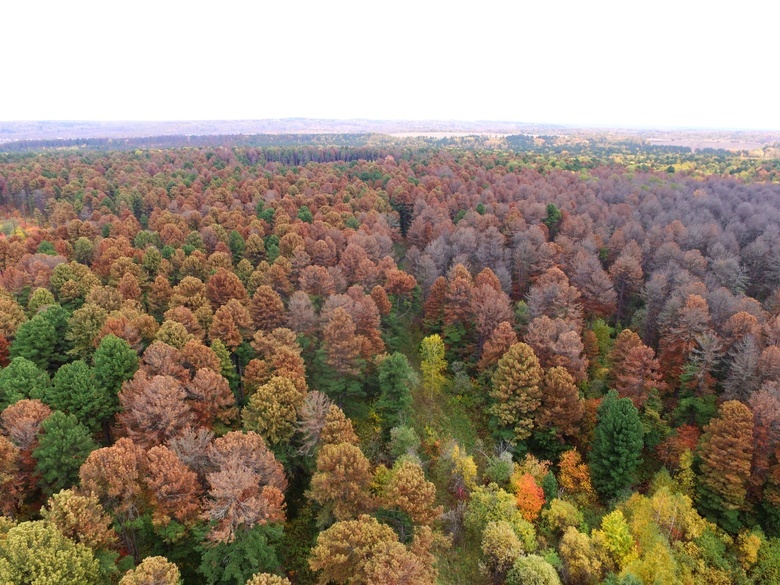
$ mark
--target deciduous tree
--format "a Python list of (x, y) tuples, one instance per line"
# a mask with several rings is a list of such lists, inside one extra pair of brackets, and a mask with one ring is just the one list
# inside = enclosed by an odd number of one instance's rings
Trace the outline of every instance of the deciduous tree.
[(541, 403), (536, 413), (536, 425), (542, 429), (556, 429), (558, 435), (575, 436), (579, 430), (579, 426), (584, 414), (584, 406), (574, 380), (565, 368), (559, 366), (547, 369), (541, 382)]
[(372, 499), (368, 491), (372, 476), (369, 462), (358, 446), (347, 443), (322, 445), (317, 456), (316, 470), (311, 480), (309, 498), (322, 505), (339, 521), (353, 518), (372, 508)]
[(324, 345), (327, 353), (327, 364), (343, 376), (353, 376), (358, 374), (358, 360), (360, 349), (360, 340), (355, 337), (356, 330), (354, 322), (347, 312), (341, 308), (337, 308), (332, 312), (328, 321), (323, 328)]
[(84, 545), (75, 543), (60, 533), (54, 526), (43, 521), (22, 523), (10, 529), (0, 550), (0, 582), (24, 585), (28, 584), (69, 585), (76, 583), (96, 583), (99, 579), (99, 565), (91, 550)]
[(163, 444), (180, 433), (193, 422), (193, 413), (186, 401), (186, 392), (180, 383), (170, 376), (148, 376), (140, 370), (130, 381), (124, 383), (118, 397), (123, 411), (116, 417), (123, 430), (133, 441), (146, 447)]
[(93, 495), (82, 495), (73, 490), (65, 489), (51, 496), (46, 505), (41, 511), (42, 517), (53, 525), (65, 536), (76, 542), (84, 545), (95, 551), (115, 546), (117, 542), (117, 536), (111, 525), (111, 519), (100, 504), (98, 498)]
[(304, 401), (304, 396), (290, 379), (278, 376), (274, 376), (265, 384), (258, 387), (242, 412), (243, 427), (247, 430), (256, 432), (272, 445), (288, 442), (295, 432), (295, 423), (298, 418), (298, 413)]
[(510, 347), (518, 342), (517, 335), (510, 322), (504, 321), (496, 327), (482, 348), (482, 355), (478, 364), (478, 367), (483, 370), (492, 366), (508, 351)]
[(705, 428), (705, 433), (700, 440), (699, 453), (701, 460), (698, 488), (699, 502), (709, 515), (720, 520), (727, 529), (733, 530), (739, 527), (735, 517), (744, 506), (753, 452), (753, 417), (749, 408), (738, 401), (726, 401), (719, 407), (717, 416)]
[(412, 521), (417, 524), (431, 525), (444, 511), (441, 506), (435, 506), (436, 492), (435, 484), (426, 480), (424, 473), (420, 465), (408, 460), (403, 460), (396, 464), (392, 471), (392, 475), (386, 489), (387, 507), (395, 507), (408, 514)]
[(514, 442), (526, 439), (531, 434), (534, 414), (541, 401), (539, 386), (542, 378), (542, 370), (534, 353), (529, 344), (519, 343), (512, 346), (499, 361), (492, 382), (491, 396), (493, 400), (491, 411), (497, 427), (507, 439)]
[(216, 440), (209, 450), (211, 462), (216, 471), (207, 474), (209, 489), (204, 518), (214, 522), (208, 538), (214, 542), (229, 543), (234, 541), (238, 534), (259, 525), (284, 521), (284, 493), (287, 483), (283, 469), (260, 436), (252, 432), (247, 433), (231, 432)]
[(145, 558), (136, 568), (132, 569), (126, 573), (119, 582), (119, 585), (180, 585), (181, 581), (181, 576), (178, 568), (175, 564), (168, 561), (165, 557), (159, 556), (151, 556)]
[(274, 329), (285, 325), (285, 308), (281, 298), (270, 286), (265, 285), (258, 287), (253, 297), (250, 308), (251, 317), (255, 327), (261, 330), (270, 331)]
[(179, 460), (175, 453), (166, 446), (157, 446), (151, 448), (147, 453), (147, 471), (145, 479), (146, 486), (149, 491), (149, 499), (154, 509), (152, 518), (155, 525), (166, 526), (172, 519), (185, 526), (195, 521), (200, 511), (199, 499), (200, 489), (196, 473), (187, 468), (185, 464)]

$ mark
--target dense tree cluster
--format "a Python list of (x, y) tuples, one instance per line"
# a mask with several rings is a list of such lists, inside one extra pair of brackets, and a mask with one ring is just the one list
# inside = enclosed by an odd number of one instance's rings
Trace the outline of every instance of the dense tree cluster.
[(698, 156), (658, 168), (661, 155), (643, 163), (578, 150), (578, 168), (571, 153), (425, 149), (349, 150), (206, 146), (185, 149), (3, 155), (0, 166), (0, 392), (0, 581), (18, 583), (431, 583), (463, 579), (478, 583), (771, 582), (780, 562), (780, 194), (772, 172), (755, 166), (723, 176), (723, 160)]

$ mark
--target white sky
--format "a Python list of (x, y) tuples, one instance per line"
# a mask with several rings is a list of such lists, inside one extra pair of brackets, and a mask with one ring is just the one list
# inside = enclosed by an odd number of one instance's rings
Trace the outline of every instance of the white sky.
[(780, 129), (780, 77), (778, 70), (780, 3), (775, 0), (728, 2), (689, 0), (618, 1), (414, 1), (274, 0), (257, 1), (85, 0), (5, 0), (0, 8), (0, 120), (140, 120), (322, 118), (507, 120), (559, 124)]

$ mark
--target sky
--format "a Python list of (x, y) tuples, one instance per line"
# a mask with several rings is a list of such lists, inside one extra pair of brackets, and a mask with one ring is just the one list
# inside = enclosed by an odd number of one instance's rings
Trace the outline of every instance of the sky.
[(596, 0), (442, 2), (438, 0), (403, 0), (383, 2), (334, 0), (181, 2), (177, 0), (90, 1), (8, 0), (1, 10), (0, 120), (190, 120), (303, 118), (425, 120), (490, 120), (588, 126), (780, 129), (777, 24), (780, 20), (780, 3), (767, 0), (723, 3), (694, 0), (614, 1)]

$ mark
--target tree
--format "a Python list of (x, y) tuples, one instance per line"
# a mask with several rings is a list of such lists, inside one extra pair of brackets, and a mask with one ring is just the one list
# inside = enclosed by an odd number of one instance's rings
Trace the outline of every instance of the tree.
[(11, 298), (0, 296), (0, 334), (9, 339), (13, 338), (20, 325), (26, 321), (27, 319), (23, 309), (20, 304)]
[(542, 557), (537, 555), (518, 556), (507, 575), (506, 580), (506, 585), (561, 585), (560, 578), (554, 567)]
[(206, 287), (206, 295), (210, 302), (214, 311), (225, 305), (232, 299), (244, 302), (247, 298), (247, 294), (243, 284), (237, 276), (232, 272), (223, 268), (218, 268), (216, 272), (209, 278)]
[(141, 297), (141, 289), (138, 282), (138, 278), (130, 272), (126, 272), (121, 278), (117, 285), (117, 290), (125, 300), (131, 300), (138, 301)]
[(555, 239), (563, 219), (563, 216), (561, 212), (555, 204), (549, 203), (546, 207), (546, 216), (543, 222), (547, 227), (549, 231), (551, 241)]
[(385, 358), (379, 365), (378, 372), (380, 395), (376, 405), (376, 413), (380, 416), (382, 427), (387, 437), (390, 429), (403, 423), (410, 414), (412, 402), (411, 387), (416, 381), (415, 373), (405, 355), (396, 352)]
[(626, 304), (642, 285), (644, 274), (641, 265), (641, 256), (638, 258), (628, 249), (621, 253), (609, 269), (609, 274), (612, 279), (614, 289), (617, 298), (616, 303), (616, 324), (621, 322)]
[(10, 345), (7, 339), (0, 333), (0, 368), (7, 367), (10, 362)]
[[(189, 405), (194, 415), (196, 424), (208, 428), (212, 428), (217, 420), (227, 425), (237, 416), (236, 401), (227, 381), (219, 372), (209, 368), (203, 367), (196, 370), (196, 374), (184, 387)], [(218, 367), (215, 363), (210, 367)]]
[(161, 444), (181, 433), (183, 429), (190, 425), (194, 418), (192, 411), (185, 400), (186, 394), (181, 384), (171, 376), (148, 376), (140, 370), (132, 379), (124, 384), (119, 394), (119, 401), (123, 411), (117, 416), (117, 420), (128, 437), (140, 445), (147, 447)]
[(485, 343), (482, 350), (482, 355), (478, 364), (479, 369), (484, 370), (496, 364), (501, 357), (508, 351), (510, 347), (518, 342), (517, 335), (510, 322), (504, 321), (497, 326), (493, 331), (491, 335)]
[(145, 479), (146, 486), (149, 491), (149, 498), (154, 510), (152, 519), (154, 524), (158, 526), (167, 526), (172, 519), (183, 525), (192, 524), (196, 519), (200, 511), (199, 499), (200, 491), (197, 475), (181, 462), (173, 451), (164, 446), (156, 446), (151, 448), (147, 453), (147, 473)]
[(371, 508), (372, 503), (368, 488), (372, 478), (369, 462), (358, 446), (347, 443), (326, 444), (321, 447), (318, 453), (315, 472), (311, 480), (308, 498), (324, 506), (338, 520), (345, 520), (355, 517)]
[(634, 538), (631, 533), (627, 522), (621, 510), (615, 510), (602, 518), (601, 529), (592, 531), (592, 538), (600, 543), (607, 551), (613, 562), (621, 571), (631, 559), (637, 555)]
[(652, 349), (641, 343), (629, 349), (620, 363), (613, 365), (614, 386), (620, 396), (630, 398), (637, 408), (642, 408), (652, 390), (665, 390), (666, 384), (661, 380), (660, 365)]
[(444, 357), (445, 353), (444, 343), (438, 334), (434, 334), (423, 339), (420, 346), (422, 381), (423, 386), (428, 393), (433, 396), (441, 392), (445, 381), (443, 373), (447, 365)]
[(101, 448), (91, 453), (79, 470), (82, 489), (85, 494), (97, 497), (103, 507), (121, 521), (132, 520), (141, 515), (145, 508), (143, 483), (146, 471), (146, 459), (144, 450), (127, 438), (121, 438), (113, 446)]
[(42, 313), (38, 313), (32, 319), (21, 324), (16, 331), (16, 336), (10, 348), (10, 358), (23, 357), (34, 363), (43, 370), (48, 370), (55, 356), (55, 346), (57, 342), (57, 332), (54, 326)]
[(584, 310), (589, 314), (605, 318), (613, 313), (616, 308), (617, 296), (614, 289), (613, 284), (595, 253), (590, 253), (580, 250), (574, 257), (572, 261), (573, 269), (571, 276), (571, 283), (581, 292)]
[(408, 549), (401, 544), (392, 528), (365, 514), (356, 519), (338, 522), (319, 534), (316, 545), (312, 551), (309, 561), (310, 569), (320, 572), (318, 582), (322, 585), (329, 583), (356, 585), (370, 585), (374, 583), (386, 583), (390, 585), (400, 585), (404, 583), (424, 585), (434, 585), (436, 574), (429, 551), (433, 538), (429, 530), (418, 533)]
[(189, 378), (189, 371), (182, 366), (182, 355), (181, 351), (160, 341), (155, 341), (143, 352), (141, 370), (135, 375), (158, 376), (169, 376), (184, 384)]
[(208, 499), (203, 517), (213, 522), (208, 538), (214, 542), (230, 543), (255, 526), (284, 520), (284, 493), (287, 483), (283, 469), (260, 436), (255, 433), (231, 432), (216, 440), (209, 450), (210, 463), (216, 470), (206, 475), (209, 486)]
[(0, 513), (8, 516), (12, 516), (20, 502), (20, 497), (24, 495), (19, 479), (20, 467), (20, 453), (18, 448), (14, 443), (4, 436), (0, 435)]
[(575, 527), (580, 526), (583, 520), (583, 515), (576, 506), (568, 501), (557, 498), (551, 500), (548, 508), (541, 511), (542, 525), (553, 534), (557, 536), (562, 535), (568, 527)]
[(37, 288), (30, 297), (27, 304), (27, 310), (30, 315), (34, 315), (38, 313), (40, 309), (44, 308), (55, 303), (54, 297), (49, 290), (42, 288)]
[(448, 284), (447, 280), (444, 276), (439, 276), (430, 288), (428, 292), (428, 296), (423, 305), (424, 313), (424, 322), (426, 329), (435, 332), (440, 332), (443, 320), (445, 304), (445, 296), (447, 292)]
[(138, 367), (138, 355), (126, 341), (113, 335), (103, 337), (94, 355), (94, 374), (96, 383), (107, 392), (116, 395), (124, 382), (132, 378)]
[(94, 342), (102, 328), (109, 314), (102, 308), (92, 303), (88, 303), (74, 312), (68, 322), (69, 330), (66, 337), (73, 345), (72, 354), (78, 358), (87, 359), (91, 357), (95, 350), (95, 346)]
[(296, 425), (296, 430), (301, 436), (299, 454), (304, 455), (310, 455), (319, 442), (322, 431), (326, 423), (326, 417), (332, 405), (331, 401), (324, 393), (317, 391), (312, 391), (307, 394), (299, 411), (299, 419)]
[(520, 540), (523, 551), (531, 552), (537, 548), (535, 531), (532, 524), (525, 520), (516, 505), (515, 497), (510, 493), (500, 488), (495, 484), (490, 484), (486, 486), (477, 486), (471, 492), (471, 498), (464, 517), (465, 528), (470, 535), (481, 539), (484, 531), (490, 522), (507, 521), (511, 526), (513, 531)]
[(594, 584), (600, 581), (602, 577), (602, 564), (597, 555), (590, 537), (586, 534), (580, 533), (575, 527), (569, 527), (564, 534), (559, 549), (564, 568), (564, 575), (566, 582), (574, 584)]
[(475, 327), (478, 337), (478, 346), (480, 350), (491, 334), (500, 323), (511, 321), (513, 316), (511, 304), (509, 297), (501, 288), (495, 276), (491, 270), (491, 275), (497, 282), (493, 285), (484, 283), (480, 284), (480, 274), (477, 278), (477, 284), (473, 289), (471, 300), (471, 310)]
[(598, 409), (598, 421), (589, 459), (594, 486), (603, 497), (608, 498), (615, 497), (619, 491), (628, 487), (633, 483), (635, 471), (641, 462), (644, 430), (637, 409), (629, 399), (618, 397), (616, 392), (610, 391)]
[(94, 380), (101, 394), (107, 400), (108, 406), (106, 414), (101, 420), (106, 438), (110, 439), (109, 417), (115, 413), (119, 407), (118, 394), (123, 383), (131, 379), (137, 370), (139, 362), (137, 352), (123, 339), (110, 334), (103, 337), (94, 355), (94, 366), (93, 370)]
[(610, 377), (610, 381), (614, 381), (617, 373), (623, 369), (626, 360), (631, 349), (644, 346), (642, 340), (635, 332), (627, 328), (621, 331), (617, 336), (612, 347), (609, 357), (612, 365)]
[(33, 362), (22, 357), (18, 357), (13, 359), (8, 366), (0, 370), (0, 411), (7, 406), (25, 398), (41, 399), (51, 384), (48, 374), (36, 366)]
[(276, 328), (285, 326), (285, 309), (284, 304), (279, 294), (270, 287), (266, 285), (261, 285), (255, 292), (250, 307), (250, 313), (255, 327), (260, 330), (271, 331)]
[(526, 520), (533, 523), (538, 517), (545, 502), (544, 491), (537, 485), (536, 481), (532, 475), (528, 473), (524, 473), (517, 478), (513, 478), (513, 488), (515, 492), (518, 509)]
[(580, 293), (575, 287), (571, 286), (565, 273), (557, 267), (549, 269), (536, 280), (530, 290), (527, 299), (528, 306), (531, 317), (535, 319), (544, 316), (554, 320), (558, 319), (571, 322), (576, 330), (580, 331), (582, 324), (582, 307), (580, 301)]
[(115, 398), (96, 384), (92, 370), (83, 360), (78, 360), (59, 368), (53, 379), (51, 388), (47, 390), (44, 397), (46, 402), (55, 408), (69, 414), (73, 414), (79, 422), (93, 431), (98, 428), (101, 422), (115, 413), (116, 409)]
[(505, 521), (493, 521), (488, 523), (482, 534), (481, 549), (486, 561), (485, 566), (493, 578), (494, 583), (502, 583), (507, 571), (518, 557), (522, 554), (523, 550), (522, 544), (509, 523)]
[(348, 443), (354, 445), (358, 445), (359, 441), (354, 429), (351, 421), (337, 405), (331, 404), (326, 414), (323, 427), (322, 427), (319, 439), (321, 445), (334, 445), (342, 443)]
[(288, 311), (285, 320), (286, 325), (291, 329), (298, 333), (307, 335), (311, 333), (316, 329), (318, 320), (311, 300), (305, 292), (299, 290), (294, 292), (290, 298), (288, 304)]
[(541, 429), (549, 429), (554, 428), (559, 436), (564, 435), (572, 437), (577, 435), (580, 423), (584, 415), (584, 405), (573, 379), (565, 368), (559, 366), (548, 369), (545, 373), (541, 383), (541, 402), (536, 414), (536, 425)]
[(572, 449), (565, 452), (561, 457), (559, 464), (560, 472), (559, 479), (559, 483), (562, 489), (569, 494), (574, 495), (581, 495), (586, 503), (595, 497), (595, 492), (592, 486), (590, 469), (587, 464), (583, 463), (580, 453), (576, 449)]
[(111, 525), (111, 519), (100, 504), (98, 498), (93, 495), (82, 495), (73, 490), (67, 489), (52, 495), (41, 512), (42, 518), (56, 527), (63, 535), (77, 543), (84, 545), (95, 551), (116, 546), (117, 536)]
[(513, 442), (522, 441), (531, 435), (534, 413), (541, 403), (539, 386), (542, 376), (542, 369), (531, 347), (523, 343), (517, 343), (510, 348), (499, 361), (492, 380), (491, 396), (494, 405), (490, 409), (496, 425), (502, 436)]
[(74, 415), (56, 411), (42, 422), (38, 448), (33, 451), (33, 456), (37, 461), (36, 470), (42, 478), (42, 488), (45, 493), (51, 494), (76, 485), (79, 478), (79, 469), (90, 453), (97, 448), (88, 429), (79, 423)]
[(577, 330), (577, 326), (573, 321), (560, 319), (552, 319), (544, 315), (530, 322), (524, 341), (532, 347), (542, 366), (546, 368), (561, 366), (565, 367), (576, 381), (581, 382), (587, 379), (588, 360), (584, 355), (584, 346), (581, 335)]
[(759, 360), (762, 352), (754, 335), (748, 334), (734, 344), (730, 353), (731, 361), (728, 375), (723, 383), (723, 394), (725, 398), (747, 402), (753, 393), (759, 388), (761, 381), (759, 370)]
[(48, 418), (52, 412), (48, 406), (36, 399), (23, 399), (8, 407), (0, 414), (0, 426), (13, 443), (21, 450), (30, 452), (37, 445), (38, 435), (42, 422)]
[(97, 583), (99, 578), (99, 565), (91, 550), (82, 544), (75, 543), (61, 534), (55, 527), (43, 521), (21, 523), (9, 530), (0, 551), (0, 582), (18, 585), (71, 585), (75, 583)]
[(273, 445), (280, 444), (288, 442), (295, 432), (295, 424), (305, 396), (299, 392), (295, 385), (289, 378), (274, 376), (265, 384), (258, 387), (242, 412), (243, 427), (247, 430), (256, 432)]
[(169, 280), (164, 275), (157, 275), (152, 284), (146, 298), (146, 305), (150, 314), (158, 316), (166, 311), (173, 293)]
[(199, 569), (208, 585), (244, 585), (251, 577), (259, 572), (274, 572), (279, 570), (280, 562), (276, 549), (281, 543), (283, 528), (281, 524), (260, 524), (238, 532), (232, 541), (204, 545), (202, 549), (202, 558)]
[(698, 501), (709, 517), (719, 520), (727, 530), (734, 531), (740, 527), (735, 516), (745, 507), (745, 500), (753, 453), (753, 415), (748, 407), (737, 401), (726, 401), (719, 407), (717, 416), (705, 428), (705, 433), (700, 440), (699, 453), (701, 460), (698, 487)]
[(180, 571), (176, 565), (170, 562), (165, 558), (160, 556), (151, 556), (146, 558), (134, 569), (132, 569), (126, 573), (119, 582), (119, 585), (180, 585), (181, 581)]
[(435, 485), (425, 479), (424, 473), (420, 465), (409, 460), (401, 460), (394, 466), (391, 477), (386, 489), (386, 498), (388, 507), (395, 507), (406, 513), (414, 523), (430, 525), (442, 514), (443, 510), (441, 506), (435, 506), (436, 492)]
[(659, 349), (659, 360), (664, 366), (670, 382), (678, 379), (685, 362), (697, 345), (699, 336), (709, 333), (711, 318), (708, 305), (705, 299), (698, 295), (692, 294), (687, 297), (684, 304), (674, 316), (674, 321), (670, 321), (660, 340)]
[(327, 323), (323, 327), (324, 344), (327, 354), (327, 364), (343, 376), (354, 376), (359, 373), (358, 360), (360, 349), (360, 341), (356, 337), (355, 325), (351, 317), (344, 309), (339, 307), (332, 312)]
[(189, 333), (184, 325), (175, 321), (166, 321), (159, 327), (155, 335), (155, 340), (165, 343), (178, 349), (182, 349), (186, 343), (193, 339), (193, 335)]
[(230, 299), (228, 303), (218, 308), (214, 315), (209, 333), (211, 341), (219, 339), (230, 349), (234, 350), (240, 345), (251, 326), (251, 318), (248, 311), (240, 302), (235, 299)]

